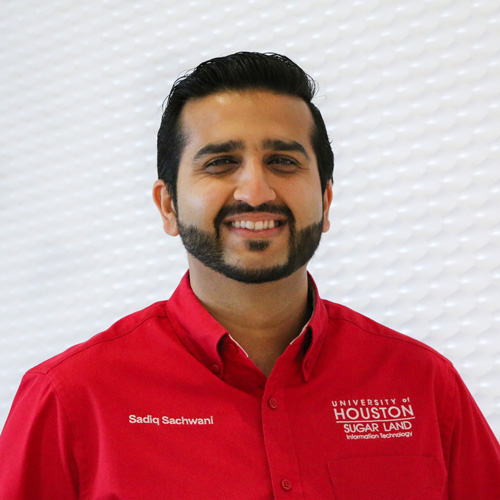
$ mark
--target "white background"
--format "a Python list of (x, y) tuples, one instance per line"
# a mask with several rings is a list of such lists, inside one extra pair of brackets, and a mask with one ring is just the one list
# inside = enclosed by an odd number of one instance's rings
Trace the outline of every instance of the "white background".
[(165, 236), (150, 194), (156, 175), (156, 136), (163, 102), (175, 78), (204, 59), (241, 50), (274, 51), (289, 55), (321, 84), (316, 102), (326, 119), (336, 155), (332, 226), (310, 267), (324, 297), (349, 306), (397, 330), (428, 343), (452, 360), (465, 380), (495, 432), (500, 437), (500, 208), (499, 204), (500, 68), (500, 3), (489, 0), (358, 0), (279, 1), (207, 0), (190, 1), (56, 0), (5, 0), (0, 18), (0, 229), (0, 428), (4, 421), (23, 373), (35, 364), (100, 331), (124, 315), (169, 297), (187, 266), (180, 240)]

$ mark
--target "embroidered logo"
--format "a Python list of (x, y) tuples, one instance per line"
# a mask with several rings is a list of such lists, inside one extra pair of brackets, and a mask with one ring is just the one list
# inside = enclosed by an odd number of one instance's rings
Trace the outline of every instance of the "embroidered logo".
[(348, 399), (331, 401), (334, 417), (337, 424), (341, 425), (348, 440), (406, 438), (412, 437), (415, 414), (409, 397), (404, 398), (374, 399)]

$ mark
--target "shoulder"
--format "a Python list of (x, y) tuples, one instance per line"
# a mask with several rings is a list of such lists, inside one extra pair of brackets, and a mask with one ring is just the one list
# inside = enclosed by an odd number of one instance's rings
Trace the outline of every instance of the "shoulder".
[(153, 334), (159, 329), (164, 330), (168, 320), (166, 310), (166, 301), (161, 301), (153, 304), (141, 310), (128, 315), (120, 319), (106, 330), (95, 335), (88, 340), (72, 347), (32, 368), (28, 373), (48, 374), (54, 370), (64, 365), (78, 364), (79, 361), (88, 357), (95, 358), (105, 353), (109, 356), (114, 351), (118, 351), (137, 342), (138, 338), (142, 339), (146, 336)]
[(380, 351), (390, 353), (391, 357), (395, 356), (416, 358), (434, 363), (448, 369), (453, 369), (451, 362), (444, 356), (425, 343), (398, 332), (377, 322), (370, 318), (343, 305), (324, 300), (328, 315), (330, 332), (335, 332), (349, 342), (356, 344), (358, 349), (376, 354)]

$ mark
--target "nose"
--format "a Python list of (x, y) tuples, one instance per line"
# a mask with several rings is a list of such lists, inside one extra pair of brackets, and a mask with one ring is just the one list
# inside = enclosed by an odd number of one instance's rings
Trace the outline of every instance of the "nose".
[(269, 183), (268, 174), (259, 162), (249, 162), (240, 170), (240, 174), (237, 180), (238, 183), (235, 189), (234, 194), (235, 200), (245, 202), (252, 206), (257, 206), (267, 202), (276, 200), (276, 193)]

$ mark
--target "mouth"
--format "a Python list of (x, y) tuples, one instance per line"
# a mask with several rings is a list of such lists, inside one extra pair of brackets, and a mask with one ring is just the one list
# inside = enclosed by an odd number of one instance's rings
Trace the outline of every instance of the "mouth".
[(270, 204), (265, 203), (255, 207), (242, 202), (236, 205), (225, 205), (219, 212), (214, 220), (214, 225), (217, 237), (220, 238), (220, 231), (222, 227), (226, 228), (229, 232), (239, 237), (252, 239), (259, 238), (274, 238), (283, 233), (288, 226), (292, 232), (295, 225), (295, 219), (291, 211), (287, 206)]
[(246, 229), (252, 231), (258, 232), (267, 230), (277, 228), (283, 225), (283, 221), (273, 219), (257, 220), (259, 221), (249, 220), (243, 220), (234, 220), (227, 223), (230, 227), (238, 229)]

